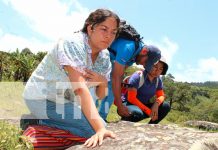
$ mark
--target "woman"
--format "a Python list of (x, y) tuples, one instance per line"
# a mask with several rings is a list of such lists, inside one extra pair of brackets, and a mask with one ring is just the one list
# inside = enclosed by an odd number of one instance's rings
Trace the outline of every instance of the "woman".
[[(150, 72), (145, 71), (139, 71), (135, 73), (130, 77), (128, 82), (129, 84), (128, 92), (127, 93), (124, 97), (124, 103), (127, 107), (131, 115), (128, 117), (122, 117), (123, 120), (135, 122), (139, 121), (146, 118), (150, 117), (151, 119), (149, 123), (152, 124), (156, 124), (160, 122), (168, 113), (170, 111), (170, 107), (168, 103), (164, 102), (165, 98), (163, 88), (163, 84), (160, 75), (165, 75), (168, 69), (168, 65), (163, 57), (161, 57), (160, 61), (153, 66)], [(153, 102), (152, 99), (156, 94), (156, 98)]]
[(27, 83), (24, 92), (24, 98), (29, 109), (39, 119), (39, 124), (54, 127), (61, 129), (67, 130), (76, 135), (83, 137), (89, 138), (85, 144), (88, 147), (94, 147), (98, 144), (101, 145), (104, 138), (107, 137), (115, 137), (114, 133), (105, 129), (105, 123), (101, 118), (98, 113), (88, 88), (93, 86), (96, 87), (96, 94), (99, 98), (103, 98), (109, 77), (111, 68), (109, 53), (106, 49), (112, 42), (115, 39), (119, 26), (120, 19), (116, 14), (109, 10), (105, 9), (98, 9), (89, 15), (85, 22), (83, 29), (66, 39), (60, 40), (53, 50), (48, 53), (33, 73)]

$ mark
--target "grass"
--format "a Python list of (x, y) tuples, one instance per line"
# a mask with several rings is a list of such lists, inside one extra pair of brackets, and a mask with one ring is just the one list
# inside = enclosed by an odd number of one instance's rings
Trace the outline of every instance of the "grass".
[(27, 150), (32, 149), (32, 145), (26, 141), (25, 137), (22, 136), (22, 131), (20, 128), (13, 124), (9, 123), (3, 120), (19, 119), (23, 113), (24, 114), (29, 113), (29, 112), (23, 100), (22, 95), (24, 88), (24, 86), (22, 82), (0, 82), (0, 104), (1, 102), (0, 109), (0, 149), (3, 150)]
[(0, 121), (0, 149), (3, 150), (28, 150), (33, 149), (32, 144), (28, 143), (26, 139), (21, 133), (22, 133), (21, 129), (4, 121)]
[(1, 102), (0, 109), (0, 118), (3, 119), (9, 119), (20, 118), (21, 115), (27, 113), (29, 113), (28, 109), (25, 104), (23, 100), (22, 95), (24, 88), (24, 86), (22, 82), (0, 82), (0, 104)]

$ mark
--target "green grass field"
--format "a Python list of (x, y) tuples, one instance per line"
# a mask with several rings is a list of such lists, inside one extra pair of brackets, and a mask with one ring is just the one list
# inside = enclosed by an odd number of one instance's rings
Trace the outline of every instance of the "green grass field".
[(0, 109), (0, 118), (3, 119), (8, 119), (19, 118), (22, 114), (29, 113), (29, 112), (23, 100), (22, 95), (24, 88), (24, 86), (22, 82), (0, 82), (0, 104), (1, 102)]
[[(0, 118), (4, 119), (8, 119), (19, 118), (23, 114), (28, 114), (29, 112), (29, 111), (25, 104), (23, 100), (22, 95), (24, 88), (24, 86), (22, 82), (0, 82), (0, 94), (1, 92), (0, 99), (1, 104), (0, 107)], [(117, 110), (115, 105), (112, 105), (107, 120), (110, 122), (116, 122), (120, 120), (120, 116), (117, 114)], [(167, 120), (163, 120), (164, 121), (160, 122), (164, 124), (169, 123)], [(149, 120), (147, 119), (143, 120), (140, 122), (146, 122)]]

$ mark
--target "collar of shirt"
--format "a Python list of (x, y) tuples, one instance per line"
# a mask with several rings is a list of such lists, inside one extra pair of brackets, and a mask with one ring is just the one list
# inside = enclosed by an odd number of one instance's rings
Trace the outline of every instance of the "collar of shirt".
[(146, 82), (146, 83), (153, 84), (151, 83), (156, 83), (157, 77), (155, 77), (151, 82), (148, 77), (148, 73), (144, 71), (143, 74), (144, 72), (144, 78)]

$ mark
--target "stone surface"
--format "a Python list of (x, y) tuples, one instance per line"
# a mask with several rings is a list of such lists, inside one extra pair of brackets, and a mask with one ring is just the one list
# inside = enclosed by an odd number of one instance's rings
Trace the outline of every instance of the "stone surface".
[[(132, 150), (186, 150), (190, 149), (195, 150), (218, 150), (218, 132), (215, 133), (203, 131), (191, 128), (181, 127), (177, 125), (172, 124), (168, 125), (153, 125), (138, 123), (134, 123), (122, 121), (116, 123), (109, 123), (107, 128), (113, 131), (117, 134), (117, 139), (108, 139), (110, 138), (105, 139), (102, 146), (93, 148), (99, 150)], [(82, 149), (80, 150), (87, 149), (83, 145), (75, 145), (68, 149), (69, 150)]]
[(214, 131), (218, 131), (218, 123), (214, 123), (205, 121), (201, 121), (191, 120), (192, 121), (188, 121), (184, 123), (188, 126), (195, 127), (201, 129)]

